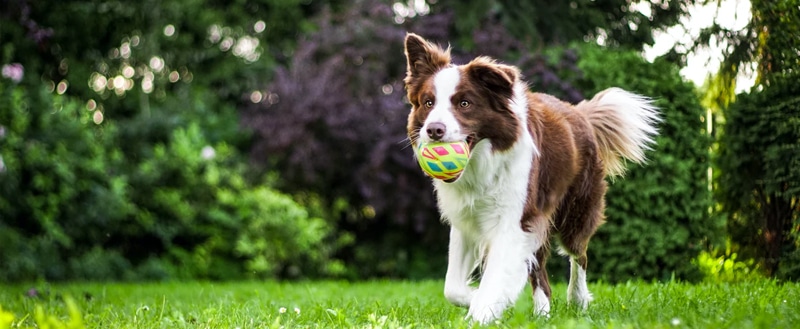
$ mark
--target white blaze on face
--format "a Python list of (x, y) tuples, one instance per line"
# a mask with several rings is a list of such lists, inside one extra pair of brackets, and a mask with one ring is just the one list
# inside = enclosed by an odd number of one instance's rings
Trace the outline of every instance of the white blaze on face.
[(439, 122), (445, 125), (446, 131), (442, 141), (448, 142), (465, 140), (467, 136), (463, 134), (461, 128), (454, 115), (452, 105), (450, 100), (453, 95), (460, 80), (460, 73), (457, 67), (453, 66), (441, 70), (434, 75), (433, 85), (436, 98), (432, 109), (421, 128), (420, 135), (422, 142), (426, 143), (431, 141), (430, 137), (427, 133), (427, 128), (430, 123)]

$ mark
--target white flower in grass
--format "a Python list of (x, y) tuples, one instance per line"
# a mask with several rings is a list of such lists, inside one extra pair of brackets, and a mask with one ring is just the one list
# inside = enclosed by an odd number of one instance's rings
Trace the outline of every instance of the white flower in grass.
[(300, 315), (300, 311), (301, 312), (299, 308), (297, 306), (296, 308), (295, 306), (294, 311), (297, 315)]
[(287, 309), (285, 307), (281, 307), (280, 309), (279, 307), (279, 313), (282, 314), (286, 313)]
[(674, 318), (671, 320), (671, 324), (674, 326), (677, 326), (681, 324), (681, 322), (679, 318)]

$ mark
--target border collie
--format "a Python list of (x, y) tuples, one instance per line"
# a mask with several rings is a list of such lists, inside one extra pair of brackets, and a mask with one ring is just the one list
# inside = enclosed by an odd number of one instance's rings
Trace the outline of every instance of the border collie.
[[(624, 158), (641, 164), (657, 132), (655, 125), (660, 121), (658, 111), (648, 98), (616, 88), (604, 90), (591, 99), (573, 106), (550, 95), (530, 92), (517, 68), (499, 63), (487, 57), (479, 57), (464, 65), (452, 65), (449, 49), (445, 50), (410, 32), (406, 37), (407, 76), (404, 81), (408, 99), (412, 106), (407, 125), (408, 136), (414, 148), (420, 143), (466, 141), (472, 154), (467, 167), (455, 181), (433, 180), (442, 219), (451, 226), (448, 263), (444, 287), (445, 298), (454, 304), (468, 308), (467, 318), (484, 324), (500, 318), (505, 309), (514, 303), (529, 279), (533, 289), (534, 313), (541, 315), (549, 315), (551, 290), (545, 267), (551, 235), (557, 238), (562, 254), (570, 256), (570, 272), (567, 301), (585, 310), (592, 297), (586, 284), (587, 246), (591, 237), (604, 220), (606, 177), (624, 174)], [(483, 273), (477, 288), (470, 286), (471, 275), (478, 266)]]

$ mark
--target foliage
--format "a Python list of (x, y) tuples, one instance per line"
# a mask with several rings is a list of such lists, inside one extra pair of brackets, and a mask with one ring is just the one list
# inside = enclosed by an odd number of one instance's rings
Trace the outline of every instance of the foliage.
[(3, 280), (132, 279), (202, 278), (217, 279), (243, 277), (305, 276), (336, 271), (336, 262), (320, 267), (316, 262), (327, 262), (332, 250), (321, 246), (331, 229), (323, 220), (311, 217), (290, 198), (265, 186), (254, 187), (246, 182), (241, 161), (235, 150), (225, 143), (212, 144), (202, 135), (198, 123), (173, 130), (164, 141), (138, 148), (138, 157), (127, 157), (116, 145), (123, 145), (126, 136), (112, 123), (96, 125), (88, 120), (84, 105), (67, 96), (53, 96), (45, 90), (29, 96), (21, 86), (8, 86), (0, 95), (0, 121), (7, 124), (0, 148), (6, 169), (0, 175), (0, 274)]
[(728, 228), (733, 240), (739, 243), (747, 256), (756, 258), (764, 267), (768, 274), (795, 280), (800, 278), (800, 270), (795, 266), (800, 243), (800, 166), (800, 94), (800, 88), (797, 84), (797, 74), (782, 77), (774, 76), (770, 84), (756, 88), (748, 94), (743, 94), (725, 111), (726, 119), (715, 164), (718, 170), (716, 195), (722, 205), (722, 210), (728, 217)]
[[(235, 247), (236, 253), (246, 259), (245, 270), (249, 273), (256, 273), (262, 277), (271, 277), (277, 272), (289, 277), (308, 276), (307, 269), (316, 268), (313, 274), (337, 275), (344, 271), (344, 266), (341, 262), (329, 259), (329, 255), (334, 251), (335, 243), (323, 243), (331, 229), (325, 221), (319, 218), (309, 218), (307, 211), (287, 196), (265, 187), (259, 187), (239, 192), (227, 190), (218, 192), (218, 199), (222, 208), (230, 207), (233, 213), (252, 218), (239, 232)], [(306, 254), (301, 259), (298, 253)]]
[[(100, 239), (105, 235), (104, 224), (119, 221), (131, 210), (124, 189), (125, 181), (117, 177), (108, 177), (106, 170), (119, 164), (118, 151), (97, 142), (105, 131), (84, 129), (88, 113), (82, 110), (82, 105), (65, 97), (54, 97), (42, 89), (29, 96), (22, 88), (0, 82), (0, 121), (4, 126), (4, 135), (0, 142), (0, 153), (5, 164), (4, 172), (0, 172), (0, 261), (0, 276), (5, 280), (42, 277), (65, 277), (70, 270), (60, 251), (80, 249), (85, 242)], [(69, 219), (72, 225), (66, 225), (62, 219)]]
[(600, 227), (589, 248), (590, 269), (605, 281), (617, 282), (635, 278), (664, 280), (674, 276), (686, 279), (695, 279), (699, 277), (698, 269), (687, 260), (695, 257), (710, 244), (718, 241), (723, 224), (718, 218), (709, 214), (711, 199), (707, 174), (710, 140), (706, 130), (705, 111), (700, 105), (692, 86), (680, 78), (677, 67), (661, 59), (649, 64), (638, 53), (585, 46), (579, 53), (579, 65), (584, 77), (577, 84), (591, 94), (611, 86), (615, 86), (651, 97), (663, 114), (654, 150), (648, 153), (648, 162), (643, 166), (631, 166), (625, 177), (612, 182), (606, 197), (607, 209), (607, 223)]
[(759, 279), (763, 277), (757, 264), (751, 259), (740, 259), (731, 242), (727, 241), (725, 246), (725, 250), (714, 249), (710, 252), (706, 251), (702, 251), (693, 261), (698, 267), (704, 276), (704, 280), (712, 282), (734, 282), (751, 281)]
[(259, 177), (250, 174), (238, 150), (247, 145), (247, 133), (240, 129), (235, 105), (253, 96), (256, 80), (270, 75), (272, 65), (286, 60), (294, 48), (294, 34), (312, 29), (306, 19), (331, 1), (263, 0), (238, 1), (234, 6), (218, 1), (188, 0), (125, 2), (98, 0), (75, 2), (42, 2), (23, 0), (0, 2), (0, 63), (17, 63), (28, 72), (16, 87), (3, 88), (0, 125), (9, 125), (0, 149), (8, 169), (0, 178), (0, 277), (7, 280), (58, 279), (116, 279), (221, 278), (299, 276), (333, 273), (340, 264), (334, 261), (322, 267), (338, 244), (325, 242), (332, 227), (307, 212), (285, 195), (261, 184)]
[[(69, 86), (68, 93), (88, 100), (92, 98), (105, 103), (119, 115), (131, 115), (119, 108), (126, 94), (137, 101), (148, 98), (158, 101), (171, 97), (189, 84), (213, 87), (212, 92), (226, 100), (238, 100), (242, 94), (251, 91), (256, 78), (268, 74), (271, 66), (293, 48), (294, 34), (311, 29), (306, 18), (328, 2), (320, 1), (276, 0), (254, 0), (238, 1), (235, 5), (213, 0), (182, 0), (125, 2), (102, 0), (74, 2), (20, 0), (0, 2), (4, 28), (0, 32), (0, 37), (5, 41), (2, 59), (6, 62), (21, 62), (32, 72), (42, 72), (41, 78), (57, 83), (65, 80)], [(116, 86), (95, 88), (98, 75), (111, 80), (118, 76), (133, 81), (136, 88), (125, 87), (121, 93)], [(126, 73), (126, 67), (134, 68), (134, 72)], [(140, 109), (129, 105), (127, 111)], [(76, 22), (73, 17), (87, 18)], [(178, 79), (170, 78), (174, 72)]]
[[(797, 37), (800, 31), (800, 3), (796, 0), (765, 1), (755, 0), (751, 2), (751, 19), (748, 25), (740, 30), (725, 29), (716, 23), (704, 30), (694, 43), (693, 50), (713, 44), (723, 44), (723, 60), (718, 74), (710, 80), (705, 97), (706, 103), (716, 110), (720, 128), (715, 165), (715, 194), (721, 205), (721, 212), (728, 217), (728, 231), (734, 241), (742, 247), (741, 256), (755, 259), (769, 275), (797, 279), (800, 269), (795, 265), (800, 257), (796, 225), (799, 211), (797, 189), (796, 156), (798, 147), (796, 89), (793, 85), (800, 67)], [(756, 87), (748, 94), (734, 95), (734, 79), (751, 61), (756, 63)]]
[[(434, 11), (446, 8), (455, 8), (455, 15), (460, 18), (455, 21), (456, 36), (464, 36), (460, 41), (470, 44), (469, 36), (480, 31), (479, 25), (485, 20), (500, 20), (514, 38), (539, 47), (557, 45), (564, 46), (576, 41), (593, 40), (601, 37), (608, 45), (617, 45), (637, 50), (641, 50), (644, 45), (654, 44), (653, 32), (677, 24), (679, 19), (696, 0), (645, 1), (615, 0), (596, 1), (590, 0), (563, 1), (555, 2), (543, 0), (521, 2), (508, 0), (492, 1), (463, 1), (443, 0), (432, 6)], [(636, 9), (634, 5), (647, 8), (647, 15)]]
[(751, 20), (743, 29), (737, 30), (723, 27), (715, 19), (712, 25), (704, 29), (688, 48), (690, 52), (722, 44), (723, 59), (718, 72), (712, 79), (710, 89), (706, 97), (715, 101), (719, 107), (727, 107), (730, 100), (734, 98), (735, 79), (741, 72), (745, 72), (752, 62), (756, 63), (755, 75), (757, 83), (768, 84), (773, 76), (779, 77), (797, 71), (799, 66), (797, 36), (800, 32), (800, 0), (751, 0)]
[(327, 217), (337, 221), (337, 226), (344, 232), (355, 232), (358, 245), (344, 251), (356, 277), (378, 273), (404, 276), (409, 269), (407, 261), (399, 260), (405, 252), (397, 249), (408, 237), (415, 236), (421, 242), (441, 241), (442, 230), (423, 230), (438, 221), (434, 208), (430, 183), (423, 178), (414, 161), (411, 149), (404, 147), (406, 107), (402, 100), (402, 75), (405, 67), (385, 63), (402, 63), (404, 29), (393, 23), (391, 7), (379, 1), (362, 1), (350, 7), (342, 14), (326, 12), (318, 19), (319, 30), (299, 41), (291, 66), (276, 68), (274, 80), (265, 88), (271, 96), (264, 102), (254, 105), (244, 115), (243, 123), (257, 132), (252, 155), (271, 169), (281, 173), (280, 188), (296, 193), (311, 193), (321, 196)]
[[(87, 328), (265, 328), (475, 328), (463, 318), (467, 310), (449, 304), (441, 295), (443, 282), (439, 281), (399, 282), (388, 281), (350, 282), (310, 281), (288, 283), (267, 281), (219, 283), (199, 282), (118, 284), (96, 283), (63, 284), (53, 285), (35, 297), (22, 296), (30, 286), (0, 286), (0, 303), (5, 313), (15, 315), (13, 327), (33, 326), (35, 322), (33, 315), (38, 306), (47, 314), (64, 314), (65, 305), (58, 296), (75, 296), (75, 304), (81, 311)], [(691, 328), (794, 328), (800, 319), (800, 286), (795, 283), (758, 280), (733, 284), (707, 282), (695, 285), (677, 282), (657, 283), (629, 282), (617, 285), (593, 284), (589, 286), (595, 298), (585, 312), (566, 306), (566, 283), (553, 285), (553, 306), (549, 318), (533, 316), (529, 289), (521, 294), (519, 300), (500, 322), (485, 326), (489, 328), (650, 328), (686, 327)], [(67, 318), (62, 315), (59, 320), (65, 323)]]

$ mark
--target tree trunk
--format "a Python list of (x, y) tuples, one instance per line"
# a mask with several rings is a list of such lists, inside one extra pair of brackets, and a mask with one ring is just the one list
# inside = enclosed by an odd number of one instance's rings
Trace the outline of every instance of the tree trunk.
[(766, 202), (762, 204), (762, 213), (764, 216), (764, 221), (763, 236), (765, 249), (763, 258), (766, 272), (770, 276), (774, 276), (779, 269), (781, 256), (783, 251), (784, 241), (790, 234), (792, 220), (791, 216), (792, 212), (792, 207), (791, 202), (773, 193), (766, 197)]

